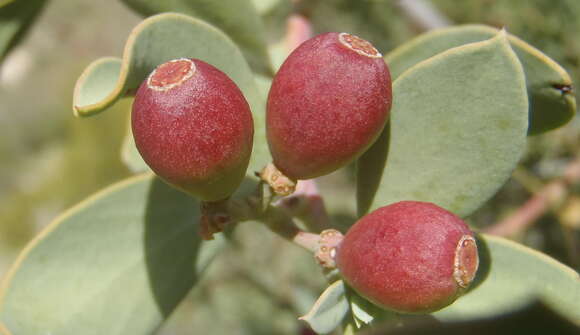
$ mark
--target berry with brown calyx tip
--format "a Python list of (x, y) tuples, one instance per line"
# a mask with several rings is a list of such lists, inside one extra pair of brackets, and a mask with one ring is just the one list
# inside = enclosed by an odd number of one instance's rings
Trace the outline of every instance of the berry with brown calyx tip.
[(293, 180), (308, 179), (327, 174), (351, 162), (363, 153), (378, 137), (387, 121), (392, 100), (390, 75), (388, 68), (379, 52), (367, 41), (348, 33), (325, 33), (306, 41), (290, 54), (274, 78), (268, 97), (267, 110), (267, 137), (275, 166), (285, 175)]
[(473, 234), (465, 223), (455, 215), (431, 203), (412, 201), (402, 201), (376, 210), (357, 221), (349, 230), (338, 248), (336, 259), (337, 266), (346, 282), (359, 294), (380, 307), (404, 313), (428, 313), (442, 308), (452, 303), (465, 291), (473, 280), (478, 266), (478, 256), (476, 243)]
[(136, 146), (144, 160), (157, 175), (170, 184), (205, 201), (215, 201), (225, 199), (236, 190), (245, 175), (252, 149), (253, 131), (253, 121), (249, 106), (242, 93), (235, 83), (222, 72), (214, 67), (200, 60), (181, 58), (159, 65), (141, 85), (136, 94), (132, 110), (131, 124)]

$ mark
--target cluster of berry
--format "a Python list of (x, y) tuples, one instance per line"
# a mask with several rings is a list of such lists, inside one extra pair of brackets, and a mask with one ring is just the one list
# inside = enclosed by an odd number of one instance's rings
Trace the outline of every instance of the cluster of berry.
[[(392, 98), (390, 73), (381, 55), (368, 41), (346, 33), (326, 33), (306, 41), (288, 57), (274, 78), (268, 97), (266, 121), (267, 139), (276, 169), (290, 180), (310, 179), (330, 173), (353, 161), (368, 149), (381, 133), (388, 119)], [(155, 173), (167, 182), (184, 191), (208, 202), (226, 199), (235, 191), (245, 176), (252, 150), (253, 122), (249, 106), (239, 88), (222, 72), (205, 62), (195, 59), (176, 59), (158, 66), (138, 90), (133, 106), (132, 127), (136, 145), (143, 158)], [(416, 313), (433, 311), (451, 303), (466, 289), (474, 277), (478, 262), (477, 249), (473, 234), (461, 219), (434, 204), (411, 201), (405, 201), (381, 208), (365, 216), (355, 223), (338, 246), (335, 255), (336, 264), (344, 279), (360, 294), (379, 306), (397, 311)]]

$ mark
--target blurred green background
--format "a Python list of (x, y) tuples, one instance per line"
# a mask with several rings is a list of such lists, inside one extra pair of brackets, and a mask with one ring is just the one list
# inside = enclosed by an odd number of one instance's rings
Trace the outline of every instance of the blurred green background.
[[(71, 106), (73, 86), (80, 73), (90, 61), (103, 56), (120, 56), (129, 31), (142, 19), (118, 1), (63, 0), (50, 1), (20, 45), (11, 51), (0, 65), (0, 278), (26, 243), (62, 211), (103, 187), (131, 174), (120, 160), (120, 147), (126, 131), (130, 101), (125, 99), (106, 112), (87, 119), (74, 119)], [(280, 332), (301, 331), (295, 315), (304, 313), (322, 289), (325, 281), (309, 255), (259, 227), (250, 224), (242, 226), (236, 233), (238, 244), (211, 267), (207, 277), (181, 306), (161, 332), (165, 334), (192, 334), (197, 327), (210, 333), (220, 333), (241, 322), (248, 326), (237, 329), (239, 334), (270, 334), (272, 327), (259, 328), (263, 320), (273, 321)], [(580, 0), (472, 0), (468, 1), (434, 0), (435, 9), (452, 24), (481, 23), (502, 27), (540, 49), (568, 70), (576, 83), (580, 80)], [(270, 42), (275, 45), (284, 37), (287, 15), (298, 13), (310, 19), (314, 33), (326, 31), (350, 31), (370, 40), (384, 53), (425, 30), (396, 1), (378, 0), (255, 0), (268, 28)], [(470, 219), (479, 229), (491, 225), (512, 213), (544, 185), (562, 174), (569, 162), (580, 157), (580, 119), (577, 115), (567, 126), (547, 134), (530, 138), (528, 151), (515, 175), (491, 201)], [(549, 254), (579, 270), (580, 185), (577, 181), (532, 225), (511, 237)], [(338, 223), (349, 224), (354, 218), (353, 172), (347, 169), (321, 179), (321, 187), (326, 195), (335, 197), (329, 209)], [(259, 278), (249, 271), (247, 263), (261, 272)], [(192, 303), (193, 299), (206, 302), (203, 309)], [(252, 300), (252, 312), (244, 308), (244, 303)], [(217, 313), (220, 322), (211, 322)], [(274, 250), (272, 255), (262, 250)]]

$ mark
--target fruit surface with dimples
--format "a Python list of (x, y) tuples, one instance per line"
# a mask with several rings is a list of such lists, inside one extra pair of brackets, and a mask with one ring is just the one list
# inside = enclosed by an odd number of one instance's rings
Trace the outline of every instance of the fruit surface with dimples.
[(234, 192), (244, 178), (252, 149), (253, 129), (253, 121), (249, 106), (240, 90), (233, 81), (222, 72), (209, 64), (195, 59), (178, 59), (159, 65), (142, 84), (136, 94), (133, 106), (131, 123), (136, 146), (144, 160), (159, 177), (178, 188), (205, 201), (214, 201), (226, 198)]
[(477, 247), (473, 234), (465, 223), (455, 215), (431, 203), (412, 201), (402, 201), (376, 210), (360, 219), (348, 232), (338, 248), (336, 259), (337, 265), (344, 279), (361, 295), (377, 305), (387, 309), (405, 313), (426, 313), (440, 309), (450, 304), (466, 290), (477, 272), (478, 260)]
[(308, 179), (327, 174), (345, 165), (360, 156), (376, 139), (382, 130), (387, 120), (391, 104), (391, 81), (388, 68), (379, 52), (368, 42), (353, 35), (342, 33), (327, 33), (315, 37), (305, 42), (290, 54), (274, 78), (268, 97), (267, 110), (267, 136), (274, 163), (281, 172), (293, 179)]

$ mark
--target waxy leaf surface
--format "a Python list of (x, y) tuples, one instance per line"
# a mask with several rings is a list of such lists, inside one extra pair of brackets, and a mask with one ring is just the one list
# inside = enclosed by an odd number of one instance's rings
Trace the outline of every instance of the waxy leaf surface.
[(389, 204), (404, 200), (412, 200), (432, 202), (462, 217), (469, 215), (489, 199), (509, 177), (522, 155), (526, 140), (528, 101), (526, 92), (524, 72), (504, 33), (500, 33), (492, 39), (451, 49), (418, 64), (397, 78), (393, 86), (393, 107), (391, 111), (390, 121), (382, 135), (358, 161), (357, 176), (357, 194), (359, 215)]
[[(530, 123), (528, 133), (530, 135), (539, 134), (563, 126), (572, 119), (576, 111), (576, 102), (571, 90), (573, 85), (570, 76), (561, 66), (537, 49), (515, 36), (508, 34), (508, 40), (523, 66), (526, 76), (526, 84), (530, 101), (529, 112)], [(389, 66), (394, 80), (405, 71), (420, 62), (446, 50), (466, 44), (486, 40), (497, 34), (498, 30), (489, 26), (479, 25), (465, 25), (437, 30), (422, 35), (402, 45), (384, 57)]]
[(191, 289), (204, 269), (223, 244), (223, 240), (202, 241), (198, 233), (199, 202), (149, 175), (142, 175), (114, 185), (83, 202), (65, 213), (46, 228), (21, 254), (0, 287), (0, 322), (4, 324), (6, 334), (28, 335), (45, 334), (77, 335), (120, 334), (152, 334)]
[[(175, 12), (185, 14), (208, 22), (225, 32), (241, 49), (249, 63), (255, 71), (266, 74), (272, 74), (270, 62), (266, 47), (265, 28), (253, 1), (245, 0), (173, 0), (169, 1), (149, 0), (121, 0), (127, 5), (143, 15), (148, 16), (165, 12)], [(202, 48), (209, 47), (203, 44)]]
[(330, 285), (322, 294), (308, 313), (299, 319), (304, 321), (316, 332), (322, 334), (330, 333), (332, 331), (341, 324), (344, 318), (350, 310), (349, 304), (345, 292), (345, 287), (343, 281), (339, 280)]

